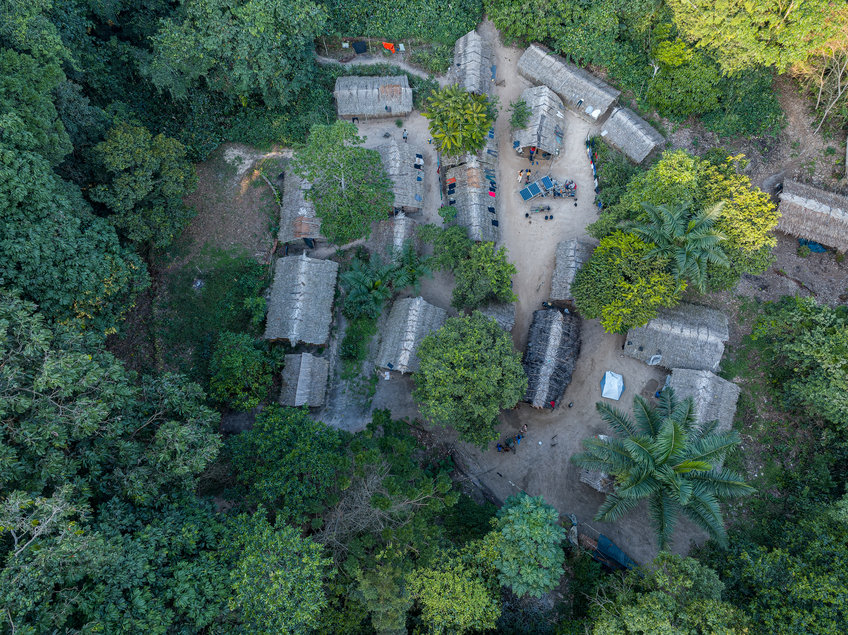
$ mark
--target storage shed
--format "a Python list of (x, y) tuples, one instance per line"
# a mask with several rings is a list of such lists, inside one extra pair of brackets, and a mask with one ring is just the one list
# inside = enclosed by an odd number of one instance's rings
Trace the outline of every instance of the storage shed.
[(653, 127), (629, 108), (617, 108), (602, 127), (601, 136), (606, 142), (623, 153), (634, 163), (639, 164), (659, 150), (665, 145), (665, 138)]

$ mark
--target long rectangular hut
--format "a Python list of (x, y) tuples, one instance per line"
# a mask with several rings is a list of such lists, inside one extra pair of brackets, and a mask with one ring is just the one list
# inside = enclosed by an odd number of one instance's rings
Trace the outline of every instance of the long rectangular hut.
[(431, 332), (440, 329), (447, 318), (447, 311), (428, 303), (421, 297), (398, 299), (393, 305), (383, 332), (377, 359), (377, 367), (404, 373), (412, 373), (418, 369), (419, 362), (417, 351), (423, 339)]
[(424, 185), (424, 161), (422, 152), (417, 152), (414, 147), (407, 143), (399, 143), (397, 139), (393, 138), (386, 143), (379, 145), (376, 149), (380, 155), (387, 173), (393, 182), (394, 202), (394, 208), (396, 212), (416, 213), (422, 210), (425, 192)]
[(456, 208), (456, 223), (467, 228), (471, 240), (480, 242), (485, 241), (497, 242), (499, 238), (499, 224), (497, 212), (497, 204), (496, 169), (493, 165), (485, 163), (476, 156), (471, 156), (466, 162), (446, 170), (444, 177), (447, 204)]
[(405, 245), (409, 244), (417, 251), (420, 247), (416, 232), (417, 222), (401, 213), (389, 219), (379, 222), (372, 234), (371, 251), (383, 258), (383, 263), (388, 259), (396, 261), (403, 251)]
[(781, 214), (777, 228), (781, 232), (794, 236), (807, 239), (844, 252), (848, 251), (848, 197), (800, 183), (793, 180), (786, 180), (781, 191), (779, 210)]
[(553, 408), (559, 405), (560, 400), (566, 388), (570, 383), (580, 350), (580, 318), (572, 313), (565, 314), (555, 309), (542, 309), (534, 312), (523, 363), (528, 380), (528, 387), (524, 400), (538, 408)]
[(709, 371), (673, 368), (666, 387), (672, 388), (677, 398), (681, 400), (692, 397), (697, 420), (701, 423), (717, 421), (716, 431), (729, 431), (733, 425), (740, 388), (734, 383), (721, 378)]
[(560, 242), (557, 246), (556, 253), (556, 262), (552, 280), (550, 297), (553, 302), (566, 302), (574, 300), (571, 288), (578, 270), (591, 256), (595, 248), (595, 244), (585, 239), (574, 238)]
[(454, 48), (454, 60), (449, 72), (449, 81), (453, 84), (457, 84), (469, 92), (484, 95), (491, 95), (494, 76), (494, 56), (492, 47), (475, 31), (471, 31), (456, 41)]
[(413, 110), (413, 100), (412, 91), (406, 75), (381, 77), (351, 76), (339, 77), (336, 81), (334, 93), (337, 106), (337, 114), (340, 119), (394, 117), (408, 115)]
[(521, 98), (530, 109), (530, 116), (526, 126), (515, 130), (513, 136), (513, 147), (519, 155), (524, 155), (533, 152), (544, 158), (559, 155), (563, 142), (566, 127), (563, 102), (549, 87), (543, 85), (525, 89), (522, 93)]
[(277, 260), (274, 278), (268, 299), (268, 308), (264, 338), (273, 341), (284, 340), (294, 345), (300, 342), (322, 346), (327, 341), (332, 320), (332, 308), (339, 265), (332, 261), (311, 258), (302, 253), (300, 256), (287, 256)]
[(329, 361), (324, 358), (314, 356), (308, 353), (285, 355), (285, 367), (282, 372), (282, 388), (279, 400), (280, 405), (296, 407), (307, 405), (311, 407), (319, 407), (324, 406), (329, 373)]
[(727, 317), (719, 311), (694, 304), (682, 303), (676, 307), (668, 309), (661, 309), (657, 317), (649, 321), (645, 326), (632, 329), (626, 334), (624, 352), (629, 356), (652, 365), (660, 365), (666, 368), (680, 368), (715, 372), (718, 368), (724, 352), (724, 344), (729, 337)]
[(623, 153), (634, 163), (639, 164), (660, 149), (665, 145), (665, 138), (646, 121), (629, 108), (617, 108), (602, 126), (601, 135), (606, 142)]
[(305, 194), (310, 189), (311, 185), (292, 171), (286, 171), (280, 209), (281, 213), (278, 239), (281, 244), (303, 241), (309, 246), (314, 246), (314, 242), (322, 239), (320, 228), (321, 224), (311, 201), (307, 200)]
[(591, 122), (602, 121), (620, 95), (620, 91), (588, 72), (566, 61), (539, 44), (532, 44), (522, 55), (518, 63), (518, 73), (536, 84), (544, 84), (560, 96), (565, 106), (583, 118)]

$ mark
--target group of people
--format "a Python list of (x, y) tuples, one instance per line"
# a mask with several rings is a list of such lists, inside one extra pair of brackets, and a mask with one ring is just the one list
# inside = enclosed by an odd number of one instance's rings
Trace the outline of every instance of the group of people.
[(499, 442), (496, 447), (498, 452), (515, 452), (523, 437), (527, 430), (527, 424), (525, 423), (518, 434), (505, 440), (503, 443)]

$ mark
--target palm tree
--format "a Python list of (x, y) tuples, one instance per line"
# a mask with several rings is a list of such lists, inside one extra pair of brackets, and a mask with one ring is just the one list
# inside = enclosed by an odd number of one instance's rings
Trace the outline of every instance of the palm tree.
[(594, 519), (611, 522), (618, 519), (644, 499), (648, 499), (650, 514), (657, 533), (660, 549), (666, 548), (674, 529), (678, 515), (682, 512), (724, 546), (727, 541), (719, 501), (750, 494), (754, 489), (745, 483), (739, 475), (721, 465), (727, 453), (739, 444), (740, 440), (736, 431), (716, 433), (717, 421), (696, 422), (692, 398), (677, 401), (671, 388), (663, 390), (657, 407), (638, 396), (634, 397), (633, 418), (603, 402), (596, 405), (601, 417), (615, 431), (616, 436), (583, 440), (585, 451), (572, 457), (576, 464), (587, 469), (605, 472), (615, 477), (615, 491), (607, 496)]
[(720, 244), (726, 237), (714, 227), (721, 214), (722, 204), (690, 214), (688, 205), (654, 205), (643, 201), (642, 205), (647, 215), (647, 220), (633, 222), (627, 226), (630, 231), (654, 246), (646, 256), (648, 258), (667, 258), (671, 261), (672, 272), (678, 281), (688, 278), (700, 292), (704, 292), (706, 285), (707, 264), (711, 263), (726, 267), (729, 266), (729, 261)]
[(396, 272), (396, 268), (392, 263), (384, 264), (378, 255), (367, 261), (356, 257), (351, 264), (351, 268), (340, 275), (340, 281), (342, 286), (347, 292), (344, 303), (344, 314), (351, 319), (362, 316), (374, 318), (379, 316), (385, 303), (392, 295), (392, 282)]
[(423, 277), (432, 277), (432, 271), (429, 265), (429, 258), (423, 258), (419, 255), (410, 241), (406, 241), (402, 249), (397, 255), (393, 283), (393, 287), (398, 290), (411, 286), (416, 294), (420, 291), (420, 279)]
[(439, 150), (450, 156), (456, 156), (464, 152), (477, 150), (483, 147), (489, 130), (494, 123), (495, 115), (493, 106), (486, 96), (470, 93), (456, 84), (435, 90), (427, 99), (426, 111), (421, 114), (429, 120), (429, 128)]

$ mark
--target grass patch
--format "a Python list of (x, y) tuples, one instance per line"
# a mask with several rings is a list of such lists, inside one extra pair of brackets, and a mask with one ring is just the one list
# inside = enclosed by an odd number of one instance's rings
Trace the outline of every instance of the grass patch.
[(214, 342), (220, 331), (244, 332), (258, 337), (265, 312), (265, 301), (260, 294), (267, 284), (267, 271), (265, 267), (243, 253), (205, 247), (198, 256), (179, 269), (165, 276), (166, 291), (164, 305), (160, 308), (160, 318), (157, 322), (158, 335), (164, 347), (163, 356), (166, 364), (205, 384), (209, 374), (209, 362)]

